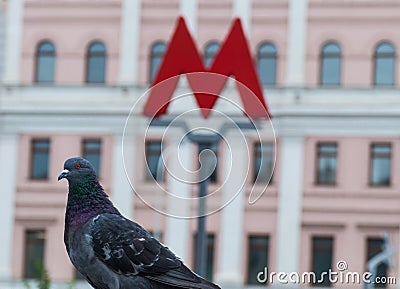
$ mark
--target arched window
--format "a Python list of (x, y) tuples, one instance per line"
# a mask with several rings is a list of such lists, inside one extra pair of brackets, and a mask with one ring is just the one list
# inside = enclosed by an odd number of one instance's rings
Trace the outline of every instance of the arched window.
[(392, 44), (387, 42), (383, 42), (376, 47), (374, 54), (374, 85), (394, 85), (395, 63), (395, 49)]
[(320, 83), (322, 85), (340, 85), (341, 63), (341, 49), (339, 45), (333, 42), (329, 42), (323, 46), (321, 53), (321, 60)]
[(105, 83), (106, 54), (106, 49), (105, 45), (101, 42), (92, 42), (88, 48), (87, 55), (87, 68), (86, 83)]
[(220, 45), (219, 43), (214, 41), (207, 44), (204, 50), (204, 64), (206, 68), (210, 67), (219, 49)]
[(150, 82), (152, 82), (153, 81), (156, 74), (157, 73), (166, 50), (166, 44), (163, 42), (158, 42), (154, 44), (153, 44), (151, 48), (150, 59)]
[(277, 56), (277, 49), (272, 43), (266, 42), (260, 45), (257, 51), (257, 63), (258, 73), (261, 81), (263, 85), (276, 85), (276, 78)]
[(38, 44), (36, 55), (36, 65), (35, 82), (42, 83), (54, 83), (55, 67), (56, 51), (53, 43), (49, 41), (44, 41)]

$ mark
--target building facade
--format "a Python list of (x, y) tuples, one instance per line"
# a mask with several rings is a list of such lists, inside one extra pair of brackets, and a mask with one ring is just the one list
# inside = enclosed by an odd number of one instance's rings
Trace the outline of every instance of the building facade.
[[(141, 112), (146, 91), (156, 74), (179, 16), (183, 16), (206, 65), (211, 64), (234, 19), (240, 17), (271, 114), (275, 138), (268, 122), (262, 123), (260, 129), (261, 145), (255, 132), (244, 132), (244, 139), (233, 133), (227, 135), (228, 140), (215, 148), (218, 161), (208, 188), (216, 196), (208, 200), (209, 210), (214, 212), (207, 217), (207, 277), (227, 288), (261, 285), (257, 280), (257, 273), (268, 267), (269, 272), (311, 272), (338, 271), (337, 262), (345, 261), (349, 272), (365, 272), (367, 261), (382, 250), (384, 232), (389, 234), (390, 246), (399, 248), (400, 186), (400, 136), (399, 61), (396, 51), (400, 45), (398, 34), (400, 1), (344, 0), (218, 0), (101, 0), (97, 1), (43, 0), (2, 0), (0, 8), (0, 72), (2, 83), (0, 90), (0, 182), (2, 186), (0, 193), (0, 288), (23, 288), (21, 280), (35, 278), (44, 267), (58, 288), (65, 288), (67, 282), (78, 279), (77, 288), (89, 288), (80, 278), (69, 261), (63, 243), (63, 229), (67, 184), (56, 180), (66, 158), (79, 155), (87, 157), (96, 167), (103, 185), (120, 211), (155, 234), (192, 268), (195, 261), (196, 218), (172, 218), (171, 216), (195, 216), (198, 202), (179, 202), (163, 193), (162, 189), (184, 198), (197, 195), (197, 187), (167, 176), (160, 186), (154, 181), (163, 140), (171, 148), (178, 148), (181, 132), (176, 128), (164, 137), (164, 128), (148, 127), (148, 120)], [(180, 159), (170, 158), (169, 165), (196, 168), (198, 147), (185, 143), (179, 146)], [(392, 258), (392, 267), (382, 265), (377, 269), (380, 277), (398, 277), (400, 260), (397, 251)], [(169, 114), (174, 117), (195, 107), (194, 100), (170, 105)], [(346, 284), (325, 280), (319, 284), (305, 282), (298, 286), (360, 287), (364, 284)], [(241, 112), (219, 103), (215, 107), (233, 119), (244, 119)], [(215, 113), (206, 124), (218, 128), (223, 124), (224, 118)], [(229, 85), (224, 92), (228, 99), (238, 97), (234, 86)], [(195, 112), (188, 117), (194, 124), (203, 124), (199, 113)], [(250, 205), (248, 197), (265, 190), (256, 203)], [(183, 79), (179, 89), (190, 92)], [(398, 284), (385, 284), (393, 289)], [(257, 174), (261, 179), (254, 183)]]

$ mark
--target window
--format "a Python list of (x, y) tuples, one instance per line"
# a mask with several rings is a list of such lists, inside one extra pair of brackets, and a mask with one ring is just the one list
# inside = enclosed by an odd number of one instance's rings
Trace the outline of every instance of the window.
[(37, 48), (36, 55), (36, 65), (35, 82), (40, 83), (54, 83), (55, 67), (55, 63), (56, 55), (55, 46), (49, 41), (44, 41), (39, 44)]
[[(214, 234), (209, 234), (208, 233), (206, 243), (207, 241), (206, 248), (207, 246), (206, 259), (206, 276), (204, 276), (207, 280), (211, 281), (213, 280), (214, 264), (214, 260), (215, 242), (215, 238)], [(196, 233), (194, 240), (195, 247), (194, 260), (194, 264), (196, 264), (196, 253), (197, 239), (197, 235)]]
[(157, 42), (151, 47), (150, 62), (150, 82), (153, 82), (157, 72), (159, 68), (165, 52), (166, 50), (166, 44), (162, 42)]
[(337, 156), (337, 145), (334, 143), (322, 143), (318, 144), (317, 177), (317, 184), (332, 185), (336, 183)]
[(269, 251), (269, 236), (249, 236), (248, 241), (249, 245), (247, 270), (247, 284), (261, 285), (257, 280), (257, 274), (262, 271), (263, 273), (265, 267), (268, 267)]
[(25, 233), (25, 253), (24, 274), (24, 278), (39, 278), (42, 276), (44, 269), (44, 263), (45, 241), (45, 230), (27, 230)]
[[(217, 158), (218, 159), (218, 147), (216, 144), (206, 143), (201, 143), (203, 144), (199, 144), (199, 155), (200, 153), (200, 152), (206, 149), (210, 149), (215, 155)], [(217, 182), (217, 176), (218, 160), (217, 163), (213, 171), (209, 177), (209, 181), (213, 183)], [(200, 163), (199, 164), (200, 166)]]
[(395, 49), (393, 45), (387, 42), (385, 42), (378, 45), (375, 50), (374, 55), (374, 85), (394, 85), (395, 63)]
[(333, 42), (330, 42), (323, 46), (321, 54), (321, 66), (320, 85), (340, 85), (341, 61), (341, 49), (339, 45)]
[(332, 267), (333, 245), (333, 237), (313, 237), (312, 242), (312, 272), (314, 272), (317, 277), (315, 281), (314, 279), (313, 285), (318, 287), (323, 286), (330, 286), (331, 284), (329, 277), (325, 274), (322, 282), (315, 282), (322, 277), (322, 272), (328, 272)]
[(106, 48), (104, 44), (100, 42), (93, 42), (89, 47), (87, 53), (87, 74), (86, 78), (87, 83), (97, 84), (106, 82), (105, 81), (106, 55)]
[(31, 179), (48, 179), (48, 169), (49, 157), (50, 141), (46, 139), (38, 140), (33, 140), (31, 146), (32, 146), (31, 165)]
[(205, 67), (209, 68), (211, 65), (219, 49), (220, 45), (218, 42), (212, 42), (208, 44), (207, 44), (204, 50), (204, 63)]
[(277, 50), (275, 46), (271, 43), (264, 43), (259, 46), (257, 53), (257, 59), (258, 71), (260, 79), (263, 85), (276, 85), (276, 79), (277, 57)]
[(158, 164), (161, 154), (162, 150), (162, 146), (161, 141), (147, 141), (145, 145), (146, 162), (147, 166), (146, 173), (146, 180), (160, 179), (163, 176), (158, 176)]
[[(382, 238), (368, 238), (367, 241), (367, 261), (368, 261), (375, 256), (381, 252), (382, 252), (383, 248), (383, 244), (384, 242)], [(379, 280), (383, 280), (382, 277), (387, 277), (388, 264), (384, 263), (380, 263), (377, 268), (376, 277), (380, 277), (381, 279)], [(375, 287), (381, 288), (385, 288), (386, 284), (381, 283), (379, 284), (375, 284)]]
[(391, 144), (371, 144), (371, 163), (370, 180), (370, 184), (376, 186), (390, 186), (391, 168)]
[(262, 143), (255, 143), (254, 148), (255, 157), (254, 168), (254, 181), (261, 182), (265, 183), (271, 180), (272, 183), (272, 176), (274, 161), (274, 149), (272, 143), (260, 144)]
[(93, 139), (94, 140), (88, 139), (83, 141), (83, 157), (89, 161), (93, 166), (98, 176), (100, 176), (101, 154), (101, 142), (102, 141)]

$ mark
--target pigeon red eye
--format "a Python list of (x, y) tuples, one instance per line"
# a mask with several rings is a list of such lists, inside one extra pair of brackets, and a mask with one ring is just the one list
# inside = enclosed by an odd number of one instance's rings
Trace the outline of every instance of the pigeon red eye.
[(75, 167), (75, 169), (80, 169), (81, 167), (81, 165), (80, 164), (76, 164)]

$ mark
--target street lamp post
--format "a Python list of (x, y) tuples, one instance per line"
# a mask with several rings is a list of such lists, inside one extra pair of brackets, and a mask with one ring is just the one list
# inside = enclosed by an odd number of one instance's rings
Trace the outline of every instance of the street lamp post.
[(207, 209), (206, 198), (208, 191), (208, 185), (212, 171), (215, 167), (216, 163), (213, 163), (214, 158), (206, 151), (212, 151), (212, 148), (218, 145), (227, 131), (234, 128), (242, 130), (253, 130), (257, 129), (254, 123), (250, 121), (238, 121), (226, 123), (223, 124), (218, 132), (205, 133), (198, 133), (189, 130), (188, 126), (185, 122), (168, 120), (152, 119), (149, 126), (160, 127), (168, 127), (170, 126), (179, 127), (183, 129), (188, 140), (192, 143), (196, 144), (199, 148), (199, 158), (201, 165), (199, 176), (199, 191), (198, 195), (199, 199), (197, 225), (195, 270), (198, 275), (205, 277), (207, 269), (207, 244), (206, 221)]

